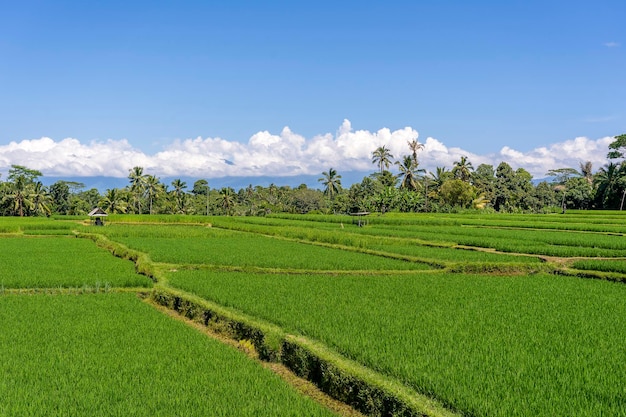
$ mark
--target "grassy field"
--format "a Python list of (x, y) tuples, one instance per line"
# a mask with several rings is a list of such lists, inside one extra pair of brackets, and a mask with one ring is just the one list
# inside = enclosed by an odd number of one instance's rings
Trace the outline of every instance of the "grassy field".
[(361, 253), (283, 240), (251, 233), (196, 226), (167, 226), (163, 227), (147, 226), (113, 226), (107, 233), (110, 239), (121, 243), (132, 249), (147, 253), (153, 261), (180, 264), (205, 264), (225, 266), (302, 269), (323, 270), (405, 270), (428, 269), (426, 264), (406, 261)]
[[(620, 212), (569, 212), (565, 215), (427, 214), (371, 216), (366, 227), (356, 227), (349, 216), (306, 216), (284, 215), (263, 218), (187, 216), (110, 216), (105, 227), (86, 226), (77, 221), (41, 219), (0, 219), (0, 313), (11, 323), (20, 323), (20, 314), (4, 312), (4, 304), (23, 314), (25, 322), (36, 323), (29, 310), (44, 317), (53, 313), (30, 306), (30, 302), (60, 307), (66, 303), (76, 303), (82, 311), (93, 309), (106, 317), (106, 309), (120, 310), (121, 316), (108, 323), (78, 325), (82, 314), (58, 315), (60, 334), (92, 330), (94, 340), (84, 335), (83, 358), (97, 356), (98, 332), (125, 326), (144, 330), (145, 320), (168, 323), (173, 321), (130, 294), (48, 295), (15, 294), (14, 288), (60, 288), (108, 282), (112, 293), (127, 287), (151, 287), (154, 282), (135, 273), (132, 262), (112, 257), (112, 253), (135, 260), (142, 254), (140, 271), (149, 271), (159, 291), (172, 291), (210, 302), (250, 323), (262, 322), (280, 329), (281, 334), (303, 338), (372, 371), (375, 378), (394, 381), (463, 415), (484, 416), (626, 415), (626, 351), (621, 347), (626, 336), (626, 251), (626, 215)], [(147, 336), (148, 344), (162, 344), (172, 351), (179, 331), (158, 323), (158, 336)], [(235, 387), (245, 383), (222, 377), (214, 368), (216, 381), (229, 393), (256, 401), (254, 395)], [(164, 404), (179, 396), (182, 409), (194, 408), (197, 400), (172, 387), (173, 397)], [(279, 405), (273, 415), (316, 415), (297, 406), (292, 410)], [(248, 415), (257, 411), (230, 409), (233, 405), (215, 400), (215, 409)], [(0, 398), (4, 390), (17, 399), (27, 394), (0, 384)], [(12, 346), (10, 357), (23, 355), (22, 362), (37, 360)], [(6, 345), (20, 336), (3, 329), (9, 339), (0, 337)], [(26, 405), (10, 403), (13, 409), (0, 410), (0, 417)], [(103, 239), (75, 239), (75, 232), (86, 237), (95, 233)], [(52, 366), (50, 375), (75, 371)], [(197, 345), (180, 351), (195, 358)], [(58, 408), (83, 411), (67, 401)], [(45, 318), (39, 336), (51, 330)], [(167, 368), (179, 366), (179, 361), (164, 360)], [(182, 365), (175, 374), (194, 374)], [(228, 361), (219, 366), (240, 369)], [(245, 380), (256, 378), (242, 370)], [(124, 347), (124, 333), (116, 344)], [(154, 361), (169, 354), (163, 350)], [(158, 398), (137, 389), (156, 402)]]
[(112, 294), (74, 295), (4, 295), (0, 299), (0, 350), (2, 357), (0, 364), (0, 416), (157, 416), (329, 416), (333, 414), (311, 400), (298, 394), (284, 381), (238, 351), (205, 336), (196, 330), (166, 316), (139, 300), (135, 294)]
[(626, 330), (626, 287), (620, 284), (541, 274), (529, 276), (502, 277), (454, 274), (418, 274), (393, 276), (352, 276), (251, 274), (198, 271), (178, 271), (169, 274), (170, 284), (277, 324), (288, 331), (320, 340), (345, 355), (372, 368), (400, 379), (420, 392), (433, 394), (446, 404), (470, 414), (495, 416), (618, 415), (626, 410), (623, 400), (623, 388), (626, 381), (626, 350), (621, 348)]
[(112, 257), (109, 253), (98, 248), (93, 242), (73, 237), (17, 237), (0, 238), (0, 288), (20, 288), (97, 287), (150, 287), (153, 282), (148, 278), (136, 273), (133, 264), (121, 259)]

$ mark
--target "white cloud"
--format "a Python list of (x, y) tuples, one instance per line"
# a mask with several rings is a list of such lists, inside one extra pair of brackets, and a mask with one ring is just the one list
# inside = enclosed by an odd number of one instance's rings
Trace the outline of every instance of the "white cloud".
[[(133, 166), (143, 166), (144, 172), (158, 176), (188, 176), (200, 178), (212, 178), (228, 176), (287, 176), (305, 174), (317, 175), (331, 167), (340, 172), (356, 171), (375, 172), (371, 159), (372, 151), (381, 146), (386, 145), (397, 160), (411, 152), (406, 142), (419, 138), (418, 131), (409, 127), (393, 131), (383, 128), (375, 132), (353, 129), (349, 120), (344, 120), (333, 136), (330, 132), (308, 139), (295, 133), (286, 126), (278, 135), (264, 130), (253, 135), (246, 144), (217, 138), (201, 138), (177, 140), (158, 153), (149, 155), (134, 147), (126, 140), (95, 141), (83, 143), (73, 137), (57, 141), (46, 137), (0, 145), (0, 172), (6, 172), (14, 164), (40, 170), (45, 176), (78, 177), (101, 176), (126, 177)], [(564, 167), (578, 168), (581, 162), (591, 161), (595, 170), (607, 163), (606, 156), (611, 137), (594, 140), (581, 137), (523, 152), (505, 145), (498, 153), (479, 155), (457, 147), (448, 147), (439, 140), (429, 137), (424, 141), (424, 149), (419, 152), (420, 167), (432, 172), (439, 166), (450, 168), (464, 155), (476, 167), (483, 163), (495, 166), (505, 161), (515, 169), (524, 168), (536, 178), (542, 178), (549, 170)]]
[(620, 45), (620, 43), (611, 41), (613, 42), (608, 42), (604, 43), (604, 47), (605, 46), (609, 48), (613, 48), (621, 46)]

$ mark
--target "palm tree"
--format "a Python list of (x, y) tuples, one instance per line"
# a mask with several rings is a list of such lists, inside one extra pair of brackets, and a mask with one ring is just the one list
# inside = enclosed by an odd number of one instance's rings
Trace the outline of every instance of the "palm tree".
[(219, 192), (221, 200), (221, 204), (227, 214), (230, 215), (232, 214), (232, 209), (234, 208), (235, 202), (234, 195), (234, 191), (229, 187), (223, 187)]
[(141, 214), (141, 198), (145, 192), (145, 185), (146, 177), (143, 173), (143, 167), (136, 166), (129, 171), (128, 179), (130, 180), (131, 186), (131, 192), (135, 201), (138, 213)]
[(378, 165), (381, 175), (385, 169), (388, 169), (394, 156), (390, 152), (390, 150), (383, 145), (375, 150), (372, 155), (372, 163)]
[(596, 194), (596, 198), (599, 199), (604, 209), (613, 208), (613, 209), (617, 208), (619, 197), (620, 186), (622, 185), (622, 177), (624, 177), (626, 173), (626, 166), (623, 164), (618, 164), (611, 162), (610, 163), (599, 169), (595, 177), (595, 181), (597, 186)]
[(592, 162), (588, 161), (583, 164), (581, 161), (580, 166), (580, 175), (587, 180), (588, 184), (591, 185), (593, 181)]
[(417, 165), (411, 155), (405, 155), (403, 159), (401, 164), (399, 160), (395, 163), (399, 168), (399, 173), (398, 177), (401, 179), (400, 188), (403, 189), (413, 190), (417, 190), (418, 186), (417, 178), (418, 176), (418, 172), (426, 172), (422, 169), (417, 169)]
[(469, 182), (471, 175), (471, 171), (474, 171), (472, 164), (468, 160), (466, 156), (462, 156), (459, 162), (457, 162), (452, 170), (452, 173), (456, 179), (459, 179), (466, 182)]
[(418, 151), (423, 149), (424, 148), (424, 144), (419, 143), (416, 138), (408, 142), (409, 147), (412, 152), (412, 157), (414, 165), (417, 166), (418, 162), (417, 161), (417, 153)]
[(111, 189), (107, 189), (105, 194), (98, 204), (102, 207), (102, 209), (112, 214), (125, 213), (128, 205), (126, 201), (122, 192), (115, 188)]
[(483, 192), (479, 196), (472, 201), (472, 208), (481, 210), (485, 208), (490, 202), (487, 198)]
[(324, 194), (328, 195), (331, 201), (333, 200), (335, 195), (338, 194), (341, 188), (341, 175), (338, 175), (336, 170), (330, 168), (328, 172), (322, 172), (323, 177), (318, 179), (325, 187)]
[(32, 189), (32, 205), (33, 211), (35, 215), (43, 215), (48, 216), (51, 212), (52, 197), (51, 196), (41, 182), (37, 181)]
[(160, 196), (161, 192), (164, 191), (163, 185), (160, 182), (158, 178), (153, 175), (148, 175), (145, 179), (145, 193), (148, 198), (149, 202), (149, 214), (152, 214), (153, 205), (153, 201)]
[(177, 204), (178, 212), (184, 212), (185, 198), (185, 194), (184, 189), (187, 188), (186, 183), (180, 180), (182, 179), (176, 179), (170, 184), (175, 188), (172, 192), (175, 198)]
[(451, 177), (451, 172), (446, 170), (448, 169), (444, 167), (436, 167), (436, 169), (435, 173), (431, 172), (429, 173), (432, 179), (432, 183), (435, 187), (436, 188), (440, 188), (443, 183)]
[(29, 182), (25, 176), (16, 176), (12, 182), (8, 182), (8, 191), (4, 196), (2, 200), (4, 202), (8, 202), (12, 203), (13, 209), (13, 213), (17, 213), (21, 217), (25, 216), (25, 211), (30, 209), (32, 206), (32, 193), (34, 186), (32, 182)]

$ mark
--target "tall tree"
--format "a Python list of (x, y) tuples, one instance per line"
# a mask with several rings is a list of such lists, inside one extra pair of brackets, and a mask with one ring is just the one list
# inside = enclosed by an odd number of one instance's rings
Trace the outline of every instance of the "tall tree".
[(414, 191), (418, 189), (418, 178), (419, 172), (426, 172), (422, 169), (418, 169), (417, 165), (411, 155), (405, 155), (402, 160), (402, 162), (396, 160), (396, 164), (399, 168), (400, 188)]
[(176, 179), (171, 183), (174, 188), (172, 192), (174, 196), (176, 203), (177, 211), (180, 213), (184, 213), (185, 209), (185, 191), (184, 191), (187, 187), (186, 182), (184, 182), (180, 179)]
[(411, 151), (411, 156), (413, 160), (414, 165), (417, 166), (418, 164), (417, 157), (417, 153), (418, 151), (423, 149), (424, 148), (424, 144), (419, 143), (416, 138), (407, 142)]
[(219, 190), (221, 205), (227, 215), (232, 215), (234, 208), (236, 203), (234, 190), (230, 187), (224, 187)]
[(12, 207), (11, 211), (14, 216), (16, 214), (22, 218), (32, 206), (32, 200), (31, 200), (33, 188), (33, 183), (28, 183), (24, 177), (19, 177), (14, 181), (9, 183), (8, 190), (3, 198), (3, 202), (10, 202)]
[(100, 199), (99, 205), (103, 210), (109, 213), (113, 214), (126, 213), (128, 204), (123, 192), (115, 188), (112, 189), (107, 189), (104, 196)]
[(387, 169), (388, 169), (392, 161), (393, 157), (388, 148), (384, 145), (375, 150), (372, 154), (372, 163), (378, 166), (381, 174)]
[(472, 171), (474, 170), (472, 165), (466, 156), (462, 156), (459, 161), (456, 162), (452, 170), (452, 175), (453, 173), (454, 178), (459, 179), (466, 182), (470, 182)]
[(549, 170), (546, 175), (554, 178), (554, 182), (558, 184), (564, 184), (570, 178), (574, 176), (578, 176), (581, 174), (573, 168), (561, 168)]
[(8, 190), (1, 201), (8, 202), (12, 207), (12, 213), (21, 217), (27, 214), (32, 207), (32, 198), (35, 186), (35, 180), (43, 174), (39, 171), (19, 165), (12, 165), (8, 177)]
[(322, 177), (317, 180), (322, 183), (325, 188), (323, 193), (330, 198), (331, 202), (340, 191), (341, 187), (341, 175), (338, 175), (336, 169), (331, 168), (326, 172), (322, 172)]
[(19, 180), (23, 181), (24, 184), (34, 183), (38, 177), (42, 176), (42, 173), (40, 171), (32, 169), (19, 165), (12, 165), (8, 173), (8, 182), (15, 182)]
[(47, 190), (39, 180), (34, 185), (32, 191), (31, 199), (32, 203), (32, 209), (35, 216), (49, 216), (51, 213), (52, 198), (51, 197)]
[(441, 187), (446, 180), (450, 179), (452, 175), (450, 171), (447, 171), (447, 167), (436, 167), (435, 173), (431, 172), (429, 174), (432, 180), (432, 185), (437, 189)]
[(591, 161), (587, 161), (583, 164), (581, 161), (580, 166), (580, 174), (589, 184), (590, 186), (593, 182), (593, 176), (592, 163)]
[(192, 193), (196, 196), (205, 196), (206, 214), (208, 217), (209, 213), (209, 207), (210, 189), (208, 181), (205, 179), (200, 179), (195, 181), (193, 185)]
[(610, 162), (610, 163), (599, 169), (595, 176), (596, 196), (596, 206), (603, 209), (616, 209), (620, 207), (621, 196), (624, 189), (623, 179), (626, 175), (626, 165)]
[(607, 154), (607, 158), (612, 159), (624, 158), (624, 153), (626, 149), (626, 134), (622, 134), (614, 137), (614, 141), (609, 145), (610, 152)]
[(152, 214), (153, 210), (153, 203), (164, 191), (163, 185), (157, 177), (153, 175), (147, 175), (144, 182), (145, 189), (145, 193), (148, 199), (149, 205), (149, 214)]
[(145, 183), (146, 177), (143, 172), (143, 167), (136, 166), (129, 170), (128, 180), (129, 179), (131, 186), (130, 190), (133, 196), (138, 214), (141, 214), (141, 199), (145, 192)]
[(491, 201), (494, 197), (495, 181), (496, 183), (495, 173), (494, 169), (492, 165), (484, 164), (480, 164), (475, 170), (472, 174), (472, 183), (477, 189), (479, 194), (484, 194), (485, 199)]
[(58, 181), (50, 186), (49, 191), (52, 201), (52, 208), (55, 213), (62, 214), (68, 214), (70, 207), (70, 190), (69, 186), (66, 181)]

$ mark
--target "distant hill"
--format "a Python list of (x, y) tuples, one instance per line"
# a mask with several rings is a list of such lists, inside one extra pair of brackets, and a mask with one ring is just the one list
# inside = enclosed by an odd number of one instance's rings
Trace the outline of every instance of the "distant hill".
[[(304, 175), (284, 177), (271, 177), (267, 176), (253, 177), (234, 177), (208, 178), (209, 186), (213, 189), (218, 189), (224, 187), (231, 187), (236, 190), (250, 186), (248, 185), (267, 187), (272, 183), (278, 186), (288, 186), (294, 188), (304, 184), (309, 188), (316, 189), (322, 189), (323, 185), (317, 180), (323, 176), (322, 175)], [(44, 185), (48, 186), (60, 180), (76, 182), (84, 184), (83, 190), (88, 190), (94, 188), (102, 193), (111, 188), (123, 188), (129, 184), (129, 180), (124, 178), (100, 176), (90, 177), (60, 177), (44, 176), (39, 178)], [(343, 188), (348, 188), (354, 183), (359, 182), (366, 176), (370, 175), (372, 172), (350, 172), (340, 173)], [(191, 192), (194, 182), (203, 178), (182, 176), (180, 177), (159, 177), (160, 181), (171, 188), (171, 182), (176, 179), (180, 179), (187, 183), (187, 190)]]

